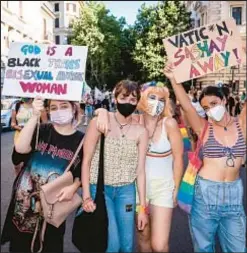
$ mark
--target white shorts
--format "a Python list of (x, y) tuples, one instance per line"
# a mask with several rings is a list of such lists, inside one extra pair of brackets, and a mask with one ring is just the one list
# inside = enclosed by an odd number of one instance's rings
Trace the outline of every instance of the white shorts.
[[(169, 208), (173, 208), (174, 207), (173, 196), (175, 185), (174, 180), (156, 179), (146, 180), (146, 196), (147, 204), (152, 204), (150, 205), (165, 207)], [(138, 191), (136, 195), (137, 202), (139, 205), (139, 200)]]

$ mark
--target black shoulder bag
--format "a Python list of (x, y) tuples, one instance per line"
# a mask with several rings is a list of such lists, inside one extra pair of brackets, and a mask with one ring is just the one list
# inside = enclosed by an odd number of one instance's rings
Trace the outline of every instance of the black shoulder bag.
[(103, 134), (101, 135), (100, 146), (99, 171), (98, 175), (97, 188), (95, 199), (96, 209), (93, 213), (88, 213), (84, 211), (80, 215), (75, 218), (73, 227), (72, 232), (72, 240), (73, 244), (77, 247), (80, 252), (105, 252), (107, 248), (108, 240), (108, 218), (105, 200), (104, 191), (104, 142), (105, 138)]

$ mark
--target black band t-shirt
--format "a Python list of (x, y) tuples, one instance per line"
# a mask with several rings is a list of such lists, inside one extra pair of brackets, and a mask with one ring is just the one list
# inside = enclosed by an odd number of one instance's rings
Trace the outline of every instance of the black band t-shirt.
[[(66, 169), (84, 136), (83, 132), (77, 131), (72, 134), (67, 136), (59, 134), (54, 128), (52, 124), (41, 124), (39, 130), (39, 135), (37, 149), (35, 151), (36, 133), (36, 129), (34, 133), (31, 144), (32, 149), (29, 154), (20, 154), (14, 149), (12, 156), (12, 160), (15, 165), (19, 164), (20, 162), (24, 162), (24, 165), (22, 169), (14, 183), (11, 203), (7, 215), (5, 227), (8, 228), (11, 222), (20, 233), (34, 233), (36, 222), (39, 214), (36, 213), (36, 203), (37, 197), (34, 193), (40, 190), (40, 187), (44, 184), (54, 179), (60, 175), (63, 174)], [(81, 178), (81, 164), (83, 153), (81, 149), (70, 170), (72, 173), (74, 178)], [(4, 238), (11, 238), (11, 229), (3, 232)], [(2, 237), (2, 242), (6, 240)]]

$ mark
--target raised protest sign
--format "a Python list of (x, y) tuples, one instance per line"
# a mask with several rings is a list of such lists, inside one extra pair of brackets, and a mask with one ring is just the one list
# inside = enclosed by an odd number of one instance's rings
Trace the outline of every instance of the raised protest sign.
[(11, 44), (9, 52), (7, 65), (5, 73), (4, 84), (2, 94), (7, 96), (30, 97), (35, 97), (39, 95), (47, 99), (67, 100), (76, 101), (80, 101), (81, 97), (83, 83), (85, 79), (85, 72), (88, 47), (81, 46), (37, 44), (15, 42)]
[(169, 61), (173, 62), (175, 78), (178, 83), (179, 83), (206, 75), (227, 67), (241, 64), (245, 61), (243, 52), (241, 38), (234, 19), (231, 18), (224, 21), (220, 21), (214, 24), (207, 25), (167, 38), (163, 40)]

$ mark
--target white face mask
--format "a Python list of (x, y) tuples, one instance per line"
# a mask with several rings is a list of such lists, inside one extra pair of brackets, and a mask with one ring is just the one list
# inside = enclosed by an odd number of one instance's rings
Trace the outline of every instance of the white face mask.
[(150, 114), (152, 116), (158, 116), (163, 112), (164, 108), (164, 102), (162, 102), (158, 100), (148, 99), (148, 114)]
[(206, 113), (208, 117), (215, 121), (221, 121), (226, 111), (225, 107), (222, 105), (218, 105), (212, 108)]
[(59, 110), (53, 111), (50, 112), (50, 118), (51, 122), (52, 122), (59, 125), (64, 125), (72, 123), (73, 115), (72, 110), (68, 108), (68, 109)]

